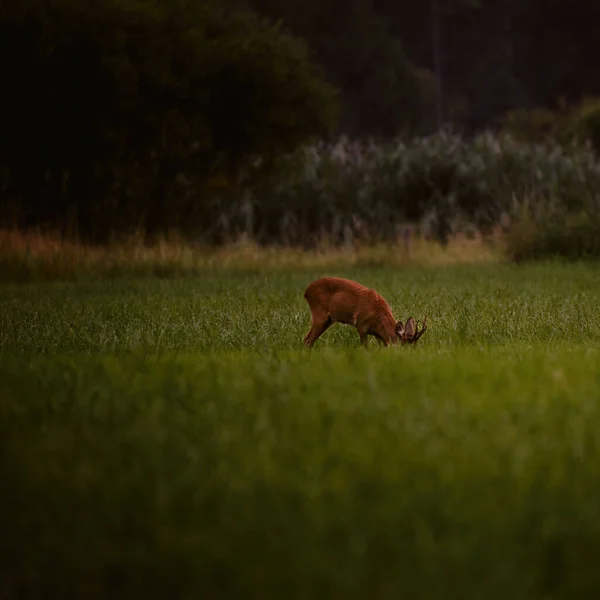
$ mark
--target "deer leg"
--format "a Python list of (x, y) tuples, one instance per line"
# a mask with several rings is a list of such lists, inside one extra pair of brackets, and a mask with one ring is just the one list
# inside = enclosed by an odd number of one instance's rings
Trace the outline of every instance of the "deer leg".
[(304, 339), (304, 344), (309, 348), (313, 346), (315, 342), (331, 325), (333, 323), (330, 317), (328, 316), (324, 318), (315, 318), (313, 314), (313, 319), (311, 328), (307, 334)]
[(364, 346), (365, 349), (368, 348), (368, 332), (367, 332), (363, 330), (358, 330), (359, 335), (360, 339), (360, 343)]

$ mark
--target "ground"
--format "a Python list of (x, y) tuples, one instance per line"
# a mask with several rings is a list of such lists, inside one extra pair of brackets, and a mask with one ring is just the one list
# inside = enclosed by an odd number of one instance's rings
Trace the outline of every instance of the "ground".
[[(493, 265), (272, 270), (263, 273), (214, 269), (171, 279), (121, 277), (76, 281), (0, 285), (0, 421), (4, 510), (0, 511), (6, 597), (17, 597), (18, 589), (66, 591), (69, 597), (141, 596), (303, 598), (588, 598), (600, 593), (600, 577), (594, 555), (599, 551), (600, 393), (600, 268), (596, 264), (544, 264), (523, 266)], [(302, 295), (305, 285), (322, 274), (349, 277), (376, 289), (387, 299), (399, 319), (428, 316), (429, 329), (416, 348), (382, 348), (373, 340), (365, 352), (353, 327), (333, 325), (309, 351), (301, 343), (310, 325), (310, 313)]]

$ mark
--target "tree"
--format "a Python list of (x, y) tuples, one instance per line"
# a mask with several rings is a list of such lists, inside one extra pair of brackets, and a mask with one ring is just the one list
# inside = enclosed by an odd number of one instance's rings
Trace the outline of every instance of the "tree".
[(339, 131), (352, 136), (394, 136), (401, 132), (415, 132), (429, 117), (428, 87), (422, 85), (421, 73), (405, 54), (402, 40), (391, 32), (389, 19), (377, 11), (372, 0), (331, 0), (327, 2), (312, 0), (229, 0), (234, 4), (244, 3), (258, 12), (281, 20), (295, 34), (306, 40), (314, 58), (325, 70), (329, 79), (340, 91), (341, 111)]
[[(0, 16), (0, 64), (6, 92), (0, 96), (0, 163), (9, 173), (11, 195), (19, 198), (28, 210), (29, 223), (58, 223), (73, 214), (81, 233), (90, 236), (104, 235), (109, 227), (144, 224), (149, 230), (169, 228), (179, 219), (168, 193), (181, 173), (202, 182), (218, 171), (230, 179), (257, 156), (283, 153), (316, 136), (325, 135), (336, 123), (336, 92), (324, 79), (320, 68), (308, 60), (305, 43), (281, 31), (280, 27), (248, 11), (233, 11), (211, 0), (109, 0), (99, 3), (92, 0), (7, 0)], [(178, 208), (189, 215), (197, 198), (186, 197)]]

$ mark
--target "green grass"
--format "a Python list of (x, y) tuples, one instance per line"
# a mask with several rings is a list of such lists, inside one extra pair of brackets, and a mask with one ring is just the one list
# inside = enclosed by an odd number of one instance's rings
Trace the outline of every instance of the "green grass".
[(3, 597), (41, 597), (98, 598), (119, 597), (242, 598), (572, 599), (596, 597), (600, 591), (597, 555), (600, 550), (600, 317), (600, 269), (593, 264), (512, 266), (505, 265), (438, 269), (367, 269), (338, 272), (374, 287), (389, 300), (398, 318), (429, 316), (430, 327), (417, 348), (361, 349), (354, 329), (336, 324), (309, 351), (300, 344), (311, 322), (301, 291), (320, 272), (206, 273), (194, 278), (166, 280), (146, 279), (0, 286), (0, 434), (2, 497), (0, 548)]
[[(304, 288), (315, 276), (332, 273), (353, 278), (377, 289), (390, 303), (398, 318), (429, 316), (430, 328), (421, 341), (429, 354), (436, 349), (448, 349), (462, 344), (492, 346), (520, 341), (527, 343), (588, 343), (600, 340), (600, 269), (594, 265), (550, 265), (517, 267), (507, 265), (429, 269), (374, 269), (253, 274), (241, 272), (204, 273), (195, 278), (119, 280), (72, 283), (50, 283), (0, 286), (0, 353), (107, 353), (141, 351), (153, 353), (234, 351), (243, 349), (265, 352), (283, 349), (299, 349), (310, 324), (310, 314), (302, 295)], [(320, 339), (315, 347), (356, 347), (359, 337), (353, 328), (335, 325)]]

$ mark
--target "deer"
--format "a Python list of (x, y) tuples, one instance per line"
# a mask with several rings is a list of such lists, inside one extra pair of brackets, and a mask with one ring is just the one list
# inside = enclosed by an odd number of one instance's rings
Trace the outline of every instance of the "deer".
[(362, 345), (367, 348), (369, 335), (375, 337), (379, 343), (387, 347), (391, 344), (416, 344), (427, 328), (427, 316), (424, 317), (421, 330), (413, 317), (409, 317), (405, 325), (400, 321), (396, 320), (387, 301), (376, 291), (352, 280), (335, 277), (324, 277), (314, 281), (307, 286), (304, 292), (304, 297), (310, 308), (312, 319), (311, 327), (304, 339), (304, 345), (311, 348), (319, 337), (334, 323), (348, 324), (356, 328)]

